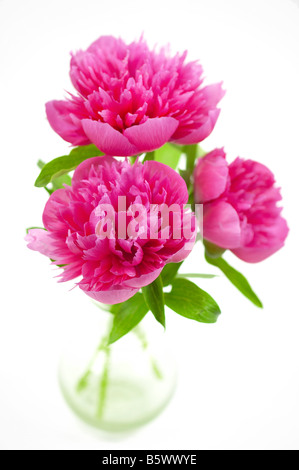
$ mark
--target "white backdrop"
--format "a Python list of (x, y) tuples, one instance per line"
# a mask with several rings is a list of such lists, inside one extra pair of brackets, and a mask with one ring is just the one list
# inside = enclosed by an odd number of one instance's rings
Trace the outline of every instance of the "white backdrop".
[[(55, 0), (0, 0), (1, 181), (0, 185), (2, 214), (1, 228), (0, 423), (0, 449), (127, 449), (299, 449), (299, 386), (298, 229), (298, 198), (299, 14), (298, 2), (290, 0), (153, 0), (149, 1)], [(105, 436), (78, 422), (63, 402), (57, 385), (56, 370), (62, 344), (74, 318), (88, 315), (89, 301), (84, 295), (65, 284), (57, 285), (47, 259), (26, 249), (23, 240), (25, 226), (40, 225), (46, 193), (32, 186), (37, 175), (36, 162), (39, 158), (46, 160), (67, 153), (68, 145), (53, 132), (45, 119), (44, 104), (47, 100), (63, 98), (64, 89), (71, 90), (68, 75), (69, 51), (84, 48), (102, 34), (120, 35), (127, 40), (138, 38), (143, 30), (149, 44), (170, 42), (173, 51), (189, 49), (191, 57), (202, 60), (208, 81), (223, 80), (227, 94), (222, 103), (222, 113), (214, 132), (204, 144), (205, 150), (224, 145), (231, 161), (238, 155), (258, 160), (271, 167), (283, 189), (285, 213), (291, 229), (286, 248), (261, 265), (246, 265), (230, 255), (228, 259), (248, 277), (266, 305), (263, 311), (256, 309), (223, 278), (201, 282), (201, 286), (212, 294), (221, 305), (223, 313), (217, 325), (208, 326), (195, 323), (169, 313), (167, 335), (177, 354), (181, 371), (178, 391), (173, 401), (161, 417), (136, 433), (120, 438)], [(206, 267), (198, 247), (188, 262), (187, 270), (213, 272), (211, 267)]]

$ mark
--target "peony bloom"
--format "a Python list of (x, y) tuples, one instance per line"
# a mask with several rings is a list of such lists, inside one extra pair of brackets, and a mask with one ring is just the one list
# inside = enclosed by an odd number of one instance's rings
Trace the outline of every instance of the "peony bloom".
[[(55, 265), (62, 266), (62, 282), (82, 276), (78, 284), (83, 291), (96, 300), (109, 304), (120, 303), (133, 296), (140, 288), (153, 282), (159, 275), (166, 264), (172, 262), (179, 262), (186, 258), (193, 247), (196, 236), (195, 215), (184, 207), (189, 199), (185, 182), (175, 171), (163, 164), (153, 161), (149, 161), (143, 164), (137, 160), (133, 166), (126, 160), (118, 161), (109, 156), (88, 159), (76, 168), (71, 187), (67, 186), (54, 192), (48, 200), (43, 215), (44, 229), (32, 229), (27, 236), (28, 247), (44, 254), (53, 260)], [(167, 214), (163, 212), (164, 208), (173, 206), (175, 210)], [(189, 230), (184, 229), (189, 225)]]
[(253, 263), (260, 262), (282, 248), (288, 233), (287, 223), (281, 216), (281, 210), (276, 203), (281, 200), (280, 190), (276, 188), (274, 176), (268, 168), (261, 164), (251, 160), (244, 160), (237, 158), (232, 164), (228, 165), (224, 149), (216, 149), (198, 161), (194, 174), (195, 203), (203, 203), (203, 235), (206, 240), (224, 249), (231, 249), (234, 254), (244, 261)]
[(186, 53), (170, 57), (164, 48), (159, 52), (151, 51), (143, 40), (126, 45), (122, 40), (109, 36), (103, 36), (96, 41), (85, 51), (80, 51), (72, 55), (70, 67), (70, 78), (78, 93), (63, 101), (51, 101), (46, 104), (47, 117), (52, 128), (65, 140), (75, 146), (93, 143), (106, 154), (117, 156), (130, 156), (154, 150), (171, 141), (181, 144), (193, 144), (202, 141), (212, 132), (220, 112), (217, 105), (224, 94), (220, 84), (202, 87), (202, 66), (195, 62), (185, 63)]

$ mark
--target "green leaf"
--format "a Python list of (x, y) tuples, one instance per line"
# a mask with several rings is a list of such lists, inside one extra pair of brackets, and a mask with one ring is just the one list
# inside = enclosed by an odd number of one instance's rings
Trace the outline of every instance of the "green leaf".
[[(40, 170), (43, 170), (41, 169), (45, 166), (45, 162), (41, 161), (43, 160), (38, 160), (37, 165)], [(44, 187), (44, 188), (50, 196), (54, 191), (54, 189), (50, 189), (46, 187)]]
[(144, 317), (148, 313), (149, 309), (146, 303), (142, 294), (138, 293), (135, 296), (123, 303), (112, 306), (111, 311), (114, 315), (113, 326), (109, 337), (108, 344), (112, 344), (125, 335), (138, 325), (138, 324)]
[(174, 280), (172, 290), (170, 293), (165, 294), (165, 302), (167, 306), (177, 313), (187, 318), (195, 320), (204, 323), (215, 323), (217, 320), (221, 312), (219, 307), (212, 297), (207, 293), (198, 287), (197, 285), (186, 279), (180, 279), (178, 278)]
[(69, 175), (65, 174), (56, 178), (51, 181), (51, 186), (50, 188), (46, 187), (44, 188), (48, 193), (50, 195), (58, 189), (60, 189), (64, 187), (64, 185), (66, 185), (71, 186), (72, 180), (72, 179)]
[(186, 273), (182, 273), (177, 275), (178, 278), (190, 278), (188, 279), (194, 278), (211, 279), (217, 277), (217, 275), (209, 274)]
[(72, 178), (67, 174), (60, 176), (59, 177), (52, 180), (52, 190), (54, 191), (56, 190), (64, 187), (64, 184), (71, 186)]
[(41, 161), (43, 160), (38, 160), (37, 165), (39, 168), (40, 169), (41, 169), (45, 166), (45, 162)]
[(183, 262), (179, 263), (170, 263), (165, 266), (162, 271), (161, 275), (163, 286), (165, 287), (171, 284), (172, 281), (176, 276), (179, 269), (183, 263)]
[(104, 155), (95, 145), (84, 146), (78, 147), (72, 150), (69, 155), (59, 157), (44, 165), (35, 183), (35, 187), (44, 187), (52, 181), (63, 175), (64, 175), (77, 168), (77, 166), (85, 160), (94, 157)]
[(205, 256), (208, 263), (219, 268), (235, 287), (246, 297), (255, 305), (260, 308), (263, 308), (263, 304), (252, 289), (246, 278), (239, 272), (232, 267), (221, 257), (217, 258), (211, 258), (206, 254)]
[(142, 288), (142, 292), (146, 303), (149, 309), (154, 315), (157, 321), (165, 328), (165, 314), (164, 299), (163, 286), (161, 274), (156, 280), (149, 285)]
[(165, 164), (169, 166), (175, 170), (177, 168), (181, 155), (183, 151), (183, 147), (179, 148), (174, 146), (170, 144), (165, 144), (164, 146), (159, 149), (155, 151), (155, 160), (161, 163)]

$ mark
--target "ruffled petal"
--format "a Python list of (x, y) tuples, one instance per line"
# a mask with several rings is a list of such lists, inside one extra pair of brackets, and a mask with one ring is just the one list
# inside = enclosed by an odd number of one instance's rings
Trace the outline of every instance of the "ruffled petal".
[(139, 277), (133, 278), (125, 282), (124, 285), (128, 287), (137, 288), (139, 289), (150, 284), (156, 279), (157, 279), (162, 271), (162, 269), (158, 269), (150, 273), (142, 275)]
[(139, 289), (130, 289), (116, 288), (112, 290), (106, 291), (89, 291), (85, 290), (80, 286), (84, 293), (93, 299), (101, 303), (112, 305), (124, 302), (135, 295)]
[(131, 156), (136, 155), (140, 153), (139, 149), (130, 142), (127, 137), (120, 132), (116, 130), (108, 124), (88, 119), (83, 119), (82, 122), (83, 128), (85, 133), (92, 143), (94, 143), (100, 150), (108, 155), (119, 156)]
[(192, 251), (196, 242), (197, 231), (194, 231), (192, 236), (188, 241), (187, 239), (183, 247), (175, 254), (170, 258), (167, 264), (170, 263), (179, 263), (185, 260), (189, 255)]
[(49, 232), (43, 229), (30, 229), (24, 240), (28, 243), (28, 248), (34, 251), (37, 251), (46, 256), (53, 259), (53, 253), (55, 250), (51, 236)]
[(73, 176), (72, 180), (72, 184), (73, 186), (77, 183), (81, 182), (83, 180), (88, 179), (90, 172), (91, 167), (106, 164), (104, 163), (111, 165), (115, 160), (110, 156), (99, 156), (101, 157), (96, 157), (90, 158), (82, 162), (76, 169)]
[(185, 145), (189, 145), (198, 143), (204, 140), (210, 135), (214, 128), (220, 113), (220, 109), (214, 109), (210, 111), (206, 117), (204, 122), (196, 129), (192, 131), (184, 137), (175, 140), (175, 134), (173, 141), (179, 144)]
[(235, 209), (230, 204), (223, 201), (218, 201), (213, 203), (208, 204), (204, 207), (203, 218), (203, 235), (204, 239), (222, 248), (228, 249), (239, 248), (241, 241), (241, 230), (239, 217)]
[(227, 186), (229, 177), (229, 170), (224, 149), (217, 149), (200, 159), (199, 158), (194, 174), (194, 192), (195, 202), (199, 204), (214, 200), (220, 196), (225, 190)]
[(222, 87), (223, 83), (222, 82), (208, 85), (202, 89), (202, 93), (204, 97), (204, 106), (207, 108), (216, 107), (217, 105), (224, 96), (225, 95), (225, 91)]
[(152, 182), (152, 185), (157, 184), (161, 190), (161, 188), (165, 188), (168, 193), (168, 197), (166, 202), (169, 206), (173, 203), (183, 205), (187, 204), (189, 196), (187, 187), (185, 182), (181, 176), (174, 170), (167, 165), (161, 163), (156, 161), (151, 160), (144, 163), (144, 178), (150, 182)]
[(255, 233), (255, 236), (250, 244), (233, 250), (232, 251), (237, 257), (246, 262), (251, 263), (257, 263), (262, 261), (274, 254), (284, 246), (289, 230), (287, 223), (285, 219), (279, 216), (275, 225), (271, 229), (272, 234), (268, 233), (265, 240), (265, 232), (260, 235)]
[(74, 116), (72, 117), (73, 110), (70, 102), (66, 101), (54, 101), (56, 100), (46, 103), (46, 112), (47, 118), (53, 130), (59, 134), (63, 139), (75, 146), (90, 144), (90, 140), (86, 136), (84, 132), (82, 127), (81, 120)]
[(60, 233), (61, 232), (67, 232), (67, 227), (65, 223), (60, 220), (59, 215), (59, 208), (67, 207), (69, 203), (69, 193), (70, 189), (62, 188), (55, 191), (50, 197), (46, 204), (43, 215), (43, 224), (47, 230)]
[(124, 134), (129, 140), (138, 150), (140, 152), (147, 152), (155, 150), (161, 147), (169, 140), (176, 130), (179, 124), (179, 123), (176, 119), (169, 117), (163, 117), (157, 118), (149, 119), (142, 124), (130, 127), (125, 130)]

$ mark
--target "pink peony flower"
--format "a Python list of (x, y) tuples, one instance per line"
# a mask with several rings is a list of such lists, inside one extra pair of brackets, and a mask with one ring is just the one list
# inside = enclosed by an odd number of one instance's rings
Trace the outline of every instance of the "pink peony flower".
[(76, 146), (94, 143), (100, 150), (109, 155), (122, 156), (130, 156), (157, 149), (169, 141), (185, 144), (193, 144), (202, 141), (212, 132), (220, 112), (217, 105), (224, 94), (220, 84), (202, 87), (202, 66), (195, 62), (185, 63), (186, 53), (170, 57), (164, 48), (159, 52), (151, 51), (143, 40), (126, 45), (122, 40), (109, 36), (103, 36), (96, 41), (85, 51), (79, 51), (71, 57), (70, 75), (71, 80), (78, 93), (75, 97), (72, 93), (66, 101), (51, 101), (46, 104), (46, 111), (49, 122), (53, 129), (65, 140)]
[[(154, 281), (167, 263), (183, 261), (194, 246), (196, 235), (195, 215), (184, 207), (188, 200), (188, 193), (185, 182), (175, 171), (163, 164), (153, 161), (148, 161), (143, 165), (137, 160), (133, 166), (126, 160), (118, 161), (108, 156), (88, 159), (76, 168), (71, 185), (53, 192), (44, 209), (43, 220), (46, 230), (31, 230), (27, 236), (28, 247), (44, 254), (55, 261), (56, 265), (63, 266), (61, 281), (66, 281), (82, 276), (78, 283), (81, 289), (91, 297), (103, 303), (112, 304), (123, 302), (134, 295), (140, 288)], [(167, 215), (163, 208), (173, 206), (175, 210)], [(189, 223), (189, 230), (184, 229)]]
[(275, 182), (274, 176), (268, 168), (261, 164), (251, 160), (244, 160), (237, 158), (232, 164), (228, 165), (224, 149), (216, 149), (198, 161), (194, 174), (194, 180), (195, 202), (204, 204), (203, 213), (203, 235), (206, 240), (224, 249), (231, 249), (234, 254), (244, 261), (253, 263), (260, 262), (282, 248), (288, 233), (287, 223), (280, 215), (282, 209), (278, 207), (277, 202), (281, 200), (280, 190), (274, 186)]

